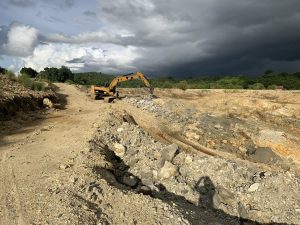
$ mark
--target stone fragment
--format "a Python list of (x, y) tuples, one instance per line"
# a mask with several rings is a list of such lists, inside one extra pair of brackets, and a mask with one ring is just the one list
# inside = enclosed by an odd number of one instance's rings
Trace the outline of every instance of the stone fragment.
[(50, 99), (46, 98), (44, 98), (43, 101), (43, 106), (49, 108), (53, 108), (53, 103)]
[(115, 154), (120, 157), (124, 156), (126, 149), (127, 148), (123, 145), (119, 143), (115, 143), (114, 146), (115, 150)]
[(173, 143), (174, 144), (169, 145), (164, 148), (163, 148), (161, 156), (163, 162), (165, 161), (169, 161), (171, 162), (174, 158), (178, 152), (179, 148), (177, 144)]
[(70, 167), (71, 166), (64, 164), (62, 164), (58, 167), (63, 170), (64, 170)]
[(117, 132), (122, 132), (123, 130), (122, 126), (121, 128), (120, 126), (117, 130)]
[(164, 166), (160, 169), (159, 174), (158, 174), (161, 179), (167, 179), (171, 177), (176, 176), (178, 172), (178, 170), (177, 166), (174, 165), (168, 161), (165, 161)]
[(123, 182), (124, 184), (129, 186), (132, 187), (136, 186), (138, 182), (137, 178), (131, 175), (129, 176), (124, 176), (123, 178)]
[(259, 183), (255, 183), (253, 184), (248, 188), (248, 192), (256, 192), (257, 191), (259, 187)]
[(197, 134), (193, 132), (186, 132), (185, 136), (186, 136), (188, 140), (197, 141), (201, 140), (200, 139), (200, 135)]
[(185, 163), (188, 164), (192, 163), (193, 161), (193, 157), (189, 155), (187, 155), (185, 159)]
[(218, 129), (223, 129), (223, 127), (219, 124), (217, 124), (213, 126), (215, 127), (213, 128)]

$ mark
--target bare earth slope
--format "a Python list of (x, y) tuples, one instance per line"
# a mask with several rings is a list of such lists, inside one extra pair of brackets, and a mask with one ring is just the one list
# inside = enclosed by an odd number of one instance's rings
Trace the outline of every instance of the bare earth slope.
[[(111, 104), (92, 100), (74, 86), (63, 84), (58, 84), (61, 94), (66, 96), (66, 109), (54, 111), (43, 120), (29, 123), (20, 129), (0, 136), (0, 225), (25, 224), (176, 224), (299, 224), (300, 218), (299, 174), (297, 160), (290, 160), (291, 155), (297, 155), (298, 132), (298, 128), (286, 127), (283, 134), (266, 128), (269, 123), (279, 126), (286, 121), (298, 124), (299, 115), (297, 110), (293, 111), (294, 104), (284, 104), (286, 112), (294, 115), (283, 115), (283, 109), (277, 110), (281, 117), (269, 117), (275, 121), (268, 121), (264, 116), (261, 123), (251, 132), (252, 124), (259, 119), (259, 112), (253, 112), (243, 117), (237, 107), (239, 103), (228, 102), (212, 103), (207, 106), (207, 111), (202, 107), (209, 99), (209, 95), (199, 96), (192, 93), (193, 98), (186, 102), (178, 96), (170, 96), (159, 92), (161, 98), (156, 99), (126, 98)], [(286, 158), (269, 153), (273, 142), (265, 144), (265, 148), (259, 146), (260, 137), (267, 138), (278, 137), (287, 142), (283, 149), (291, 149), (293, 153)], [(207, 114), (209, 108), (222, 103), (228, 107), (230, 117), (216, 111), (215, 115)], [(255, 152), (267, 152), (275, 163), (269, 164), (266, 160), (257, 162), (260, 156), (249, 151), (255, 147)], [(232, 112), (228, 104), (235, 104)], [(297, 106), (296, 99), (290, 99)], [(281, 150), (275, 146), (275, 153)], [(247, 94), (243, 94), (243, 98), (248, 99)]]

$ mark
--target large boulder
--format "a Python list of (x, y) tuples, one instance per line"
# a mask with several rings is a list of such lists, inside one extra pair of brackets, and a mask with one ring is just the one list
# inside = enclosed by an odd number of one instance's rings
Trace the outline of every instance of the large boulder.
[(43, 107), (49, 108), (53, 108), (54, 105), (52, 101), (48, 98), (44, 98), (43, 101)]

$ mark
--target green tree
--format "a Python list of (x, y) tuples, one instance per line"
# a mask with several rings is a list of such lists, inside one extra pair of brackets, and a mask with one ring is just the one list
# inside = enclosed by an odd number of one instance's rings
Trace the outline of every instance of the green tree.
[(57, 79), (60, 82), (65, 82), (67, 80), (73, 80), (74, 78), (74, 76), (70, 69), (64, 66), (63, 66), (58, 70)]
[(266, 71), (265, 69), (264, 75), (268, 75), (273, 74), (273, 70), (271, 69), (267, 69)]
[(6, 69), (0, 66), (0, 74), (4, 74), (8, 71)]
[(50, 68), (46, 67), (43, 71), (41, 71), (39, 75), (42, 78), (50, 80), (48, 81), (57, 82), (64, 82), (67, 80), (74, 80), (74, 75), (70, 69), (64, 66), (62, 66), (62, 67), (58, 69), (59, 68), (53, 68), (55, 67)]
[(29, 77), (34, 78), (37, 76), (38, 72), (30, 67), (26, 68), (28, 67), (23, 67), (20, 72), (22, 74), (27, 74)]

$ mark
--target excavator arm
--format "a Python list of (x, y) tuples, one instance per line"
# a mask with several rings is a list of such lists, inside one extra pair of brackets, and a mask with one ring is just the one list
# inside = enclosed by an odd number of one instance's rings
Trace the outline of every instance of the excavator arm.
[(138, 79), (142, 80), (146, 87), (148, 87), (151, 94), (152, 96), (153, 92), (153, 89), (149, 81), (142, 73), (138, 72), (134, 73), (118, 76), (112, 80), (112, 82), (107, 86), (94, 86), (94, 84), (91, 88), (91, 91), (95, 96), (96, 99), (102, 98), (104, 96), (115, 96), (116, 92), (116, 88), (118, 84), (118, 83), (127, 81), (131, 80), (135, 80)]
[(119, 84), (117, 83), (124, 82), (129, 80), (133, 80), (140, 79), (144, 82), (145, 86), (149, 88), (151, 94), (153, 93), (153, 89), (150, 84), (149, 80), (141, 73), (139, 72), (135, 72), (137, 73), (126, 74), (128, 75), (122, 75), (117, 77), (113, 79), (109, 86), (109, 88), (111, 92), (115, 92), (116, 86)]

